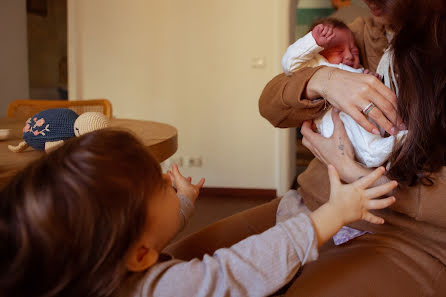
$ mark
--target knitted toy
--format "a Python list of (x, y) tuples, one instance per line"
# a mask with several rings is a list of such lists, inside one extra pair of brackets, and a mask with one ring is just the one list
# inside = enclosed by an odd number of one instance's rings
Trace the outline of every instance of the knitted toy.
[(36, 150), (44, 150), (48, 152), (63, 144), (63, 141), (72, 137), (81, 135), (89, 132), (107, 127), (110, 123), (104, 114), (97, 112), (87, 112), (80, 115), (69, 109), (63, 108), (56, 108), (42, 111), (27, 120), (25, 127), (23, 129), (23, 141), (16, 146), (9, 145), (8, 148), (14, 152), (21, 152), (28, 148), (29, 146)]

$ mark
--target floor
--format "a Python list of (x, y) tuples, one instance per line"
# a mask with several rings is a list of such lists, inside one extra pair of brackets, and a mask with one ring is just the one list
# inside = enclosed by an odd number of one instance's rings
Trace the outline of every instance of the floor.
[(242, 211), (259, 205), (267, 202), (270, 200), (266, 198), (229, 197), (219, 196), (209, 196), (205, 197), (199, 197), (195, 204), (195, 212), (185, 229), (177, 235), (177, 237), (172, 241), (174, 242), (188, 235), (198, 231), (208, 225), (221, 219)]
[[(210, 224), (221, 219), (242, 211), (259, 205), (267, 202), (271, 199), (269, 198), (226, 196), (200, 196), (195, 205), (195, 213), (186, 227), (183, 231), (179, 233), (173, 241), (174, 242), (188, 235), (198, 231)], [(309, 163), (314, 157), (310, 151), (302, 145), (302, 141), (298, 138), (296, 141), (296, 159), (297, 175), (304, 171)], [(291, 187), (293, 188), (297, 188), (297, 180)]]

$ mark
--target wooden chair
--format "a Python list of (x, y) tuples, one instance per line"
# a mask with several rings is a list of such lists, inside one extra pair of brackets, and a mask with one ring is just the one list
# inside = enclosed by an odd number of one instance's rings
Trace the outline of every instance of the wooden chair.
[(68, 108), (79, 114), (86, 112), (101, 112), (109, 118), (112, 118), (112, 106), (109, 100), (105, 99), (97, 99), (93, 100), (16, 100), (10, 103), (8, 107), (7, 114), (8, 118), (24, 119), (25, 120), (37, 113), (44, 110), (54, 108)]

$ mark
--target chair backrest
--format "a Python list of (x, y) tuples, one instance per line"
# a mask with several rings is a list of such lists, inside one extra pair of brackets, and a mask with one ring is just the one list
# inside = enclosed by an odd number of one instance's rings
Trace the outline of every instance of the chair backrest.
[(10, 103), (8, 107), (7, 114), (7, 118), (27, 119), (39, 112), (47, 109), (56, 108), (68, 108), (74, 111), (79, 115), (85, 112), (101, 112), (109, 118), (112, 118), (112, 106), (109, 100), (105, 99), (96, 99), (92, 100), (16, 100)]

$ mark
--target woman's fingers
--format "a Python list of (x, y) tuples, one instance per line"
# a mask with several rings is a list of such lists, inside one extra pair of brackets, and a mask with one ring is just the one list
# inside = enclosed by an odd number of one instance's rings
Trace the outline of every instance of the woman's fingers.
[(369, 199), (377, 198), (387, 194), (395, 188), (399, 184), (395, 181), (392, 181), (385, 184), (381, 185), (365, 190), (366, 197)]
[(312, 120), (311, 122), (311, 120), (307, 120), (303, 122), (301, 128), (301, 130), (308, 129), (312, 130), (311, 129)]
[[(395, 108), (389, 98), (385, 97), (379, 92), (374, 88), (370, 88), (365, 97), (364, 101), (360, 104), (361, 112), (370, 102), (376, 105), (369, 111), (368, 116), (374, 120), (377, 124), (389, 133), (393, 135), (397, 133), (395, 126), (398, 125), (397, 120), (397, 113)], [(376, 77), (370, 76), (372, 79), (376, 80)]]
[[(377, 92), (381, 94), (382, 98), (384, 99), (386, 103), (382, 104), (378, 102), (374, 104), (378, 104), (381, 109), (389, 120), (390, 120), (396, 125), (402, 122), (397, 112), (398, 108), (397, 103), (397, 97), (395, 93), (381, 82), (381, 80), (375, 76), (372, 83)], [(385, 104), (390, 102), (391, 106), (387, 104)]]
[(330, 165), (328, 165), (328, 172), (330, 184), (330, 186), (333, 190), (333, 187), (338, 186), (341, 184), (339, 175), (337, 171), (334, 166)]
[(379, 130), (365, 117), (363, 113), (355, 108), (351, 109), (353, 110), (347, 110), (346, 113), (348, 113), (358, 124), (371, 133), (378, 135), (379, 134)]
[(324, 140), (325, 138), (318, 133), (315, 133), (312, 129), (311, 127), (312, 121), (304, 121), (301, 127), (301, 134), (309, 140), (312, 145), (318, 141)]
[(366, 205), (367, 209), (371, 210), (382, 209), (387, 207), (391, 205), (395, 202), (395, 197), (391, 196), (393, 197), (389, 197), (381, 199), (369, 200)]
[[(370, 88), (367, 92), (367, 100), (374, 103), (377, 108), (373, 108), (369, 113), (368, 116), (374, 120), (377, 124), (385, 129), (389, 133), (393, 135), (397, 132), (402, 121), (397, 112), (397, 102), (396, 95), (378, 79), (374, 76), (370, 76), (368, 77)], [(363, 108), (369, 103), (365, 102)]]
[(334, 126), (334, 130), (333, 134), (335, 134), (340, 135), (338, 134), (346, 135), (346, 133), (344, 125), (341, 119), (339, 114), (340, 112), (338, 109), (334, 108), (333, 107), (332, 114), (332, 119)]
[(397, 131), (394, 124), (389, 121), (378, 106), (372, 108), (368, 114), (368, 116), (372, 119), (381, 127), (391, 135), (396, 135)]
[[(377, 78), (373, 75), (361, 74), (355, 74), (340, 70), (337, 70), (333, 73), (336, 75), (332, 82), (328, 80), (329, 86), (329, 94), (332, 93), (327, 98), (333, 106), (337, 107), (352, 117), (358, 124), (371, 133), (380, 134), (374, 123), (382, 127), (391, 134), (395, 134), (401, 126), (401, 120), (397, 113), (397, 106), (396, 95)], [(374, 103), (375, 107), (370, 111), (368, 115), (371, 121), (361, 112), (369, 103)], [(335, 81), (343, 81), (342, 87), (334, 85)]]
[(322, 156), (318, 150), (317, 148), (319, 143), (320, 144), (323, 140), (324, 141), (328, 140), (319, 134), (314, 132), (311, 128), (311, 121), (305, 121), (302, 126), (301, 128), (301, 132), (303, 136), (304, 136), (302, 140), (302, 144), (310, 150), (316, 158), (325, 163), (325, 162), (322, 158)]
[(377, 168), (369, 174), (359, 179), (352, 184), (360, 188), (364, 189), (368, 188), (371, 185), (379, 178), (385, 173), (385, 171), (384, 167), (379, 167)]

